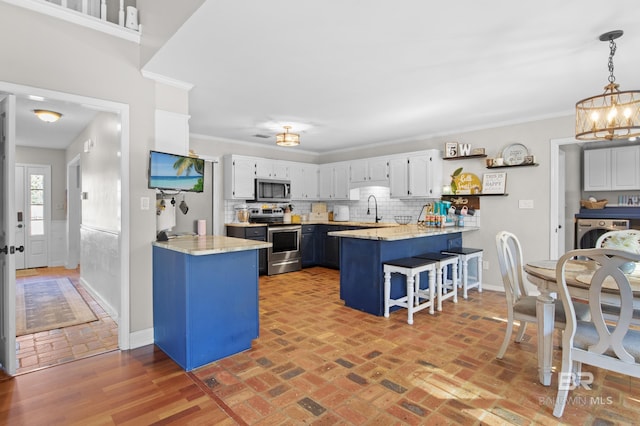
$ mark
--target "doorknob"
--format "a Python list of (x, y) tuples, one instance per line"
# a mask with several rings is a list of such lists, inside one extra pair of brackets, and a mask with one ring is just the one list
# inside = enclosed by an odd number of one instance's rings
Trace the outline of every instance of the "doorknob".
[(23, 224), (18, 224), (17, 226), (18, 228), (22, 228), (23, 226)]
[(16, 248), (17, 251), (22, 253), (23, 251), (24, 253), (24, 246), (20, 246)]
[(8, 246), (6, 245), (5, 244), (4, 248), (0, 248), (0, 253), (5, 254), (5, 255), (8, 254)]

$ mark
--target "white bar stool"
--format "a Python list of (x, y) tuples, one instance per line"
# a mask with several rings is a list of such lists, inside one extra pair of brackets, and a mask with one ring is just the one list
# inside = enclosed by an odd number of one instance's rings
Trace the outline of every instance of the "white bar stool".
[[(411, 257), (385, 261), (383, 265), (384, 275), (384, 316), (389, 318), (389, 308), (393, 306), (398, 306), (406, 308), (408, 312), (408, 324), (413, 324), (413, 314), (428, 307), (430, 314), (434, 314), (435, 289), (436, 283), (435, 270), (436, 262), (431, 260), (423, 259)], [(396, 299), (391, 299), (391, 273), (397, 273), (405, 275), (406, 283), (406, 296)], [(420, 284), (419, 274), (426, 271), (429, 273), (429, 280), (428, 293), (418, 292)], [(425, 302), (419, 302), (422, 298)]]
[[(438, 294), (437, 310), (442, 312), (442, 301), (453, 297), (453, 303), (457, 303), (457, 287), (456, 283), (458, 282), (458, 268), (459, 256), (433, 252), (418, 255), (415, 257), (436, 261), (436, 283)], [(452, 272), (451, 286), (447, 286), (447, 267), (451, 264)], [(450, 287), (450, 291), (446, 290)]]
[[(441, 251), (440, 253), (454, 255), (458, 256), (459, 284), (460, 286), (460, 282), (463, 289), (463, 295), (464, 299), (467, 299), (469, 289), (478, 288), (478, 292), (482, 293), (482, 267), (483, 249), (457, 247)], [(471, 259), (476, 259), (476, 274), (473, 280), (470, 281), (468, 270), (468, 264)]]

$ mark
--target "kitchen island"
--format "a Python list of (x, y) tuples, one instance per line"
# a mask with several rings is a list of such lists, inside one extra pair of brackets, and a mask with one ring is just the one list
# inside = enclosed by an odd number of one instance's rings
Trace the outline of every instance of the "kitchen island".
[[(435, 252), (462, 245), (462, 233), (478, 230), (478, 227), (459, 227), (431, 228), (414, 225), (404, 225), (400, 226), (331, 232), (328, 235), (340, 237), (340, 298), (344, 301), (346, 306), (379, 316), (384, 315), (384, 282), (383, 263), (390, 260), (418, 255), (429, 252)], [(392, 276), (391, 298), (398, 298), (406, 293), (406, 286), (402, 283), (403, 277)]]
[(153, 297), (154, 343), (184, 369), (188, 371), (250, 348), (253, 340), (259, 336), (258, 302), (258, 250), (270, 247), (271, 243), (221, 236), (183, 236), (168, 241), (153, 243)]

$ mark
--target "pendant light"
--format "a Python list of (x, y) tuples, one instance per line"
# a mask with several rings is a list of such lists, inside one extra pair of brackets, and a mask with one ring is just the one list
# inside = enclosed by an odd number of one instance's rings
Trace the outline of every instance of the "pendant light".
[(292, 126), (283, 126), (285, 130), (285, 133), (280, 133), (276, 135), (276, 145), (281, 146), (287, 147), (296, 146), (300, 144), (300, 138), (299, 134), (293, 133), (288, 133)]
[(598, 40), (609, 42), (610, 52), (608, 63), (609, 74), (608, 83), (603, 94), (583, 99), (576, 103), (576, 139), (586, 141), (625, 139), (640, 136), (640, 90), (618, 91), (619, 86), (615, 81), (613, 59), (616, 49), (615, 40), (623, 35), (623, 30), (614, 30), (601, 35)]

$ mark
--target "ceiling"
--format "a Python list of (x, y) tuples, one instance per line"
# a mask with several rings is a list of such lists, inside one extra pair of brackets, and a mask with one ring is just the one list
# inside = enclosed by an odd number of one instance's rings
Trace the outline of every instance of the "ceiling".
[[(91, 121), (98, 111), (89, 107), (74, 103), (31, 97), (19, 94), (16, 98), (16, 145), (21, 146), (55, 149), (65, 149), (85, 128)], [(46, 123), (42, 121), (32, 112), (36, 109), (52, 110), (63, 115), (56, 123)]]
[(143, 68), (147, 71), (195, 85), (189, 95), (190, 132), (196, 134), (272, 147), (284, 124), (301, 134), (301, 146), (285, 149), (319, 153), (410, 140), (551, 117), (573, 115), (576, 100), (601, 93), (608, 79), (608, 44), (597, 39), (600, 34), (617, 28), (625, 31), (614, 58), (615, 74), (621, 90), (640, 89), (640, 29), (637, 24), (640, 8), (638, 0), (621, 0), (610, 3), (592, 0), (517, 2), (504, 0), (437, 2), (419, 0), (315, 1), (283, 0), (262, 1), (207, 0)]

